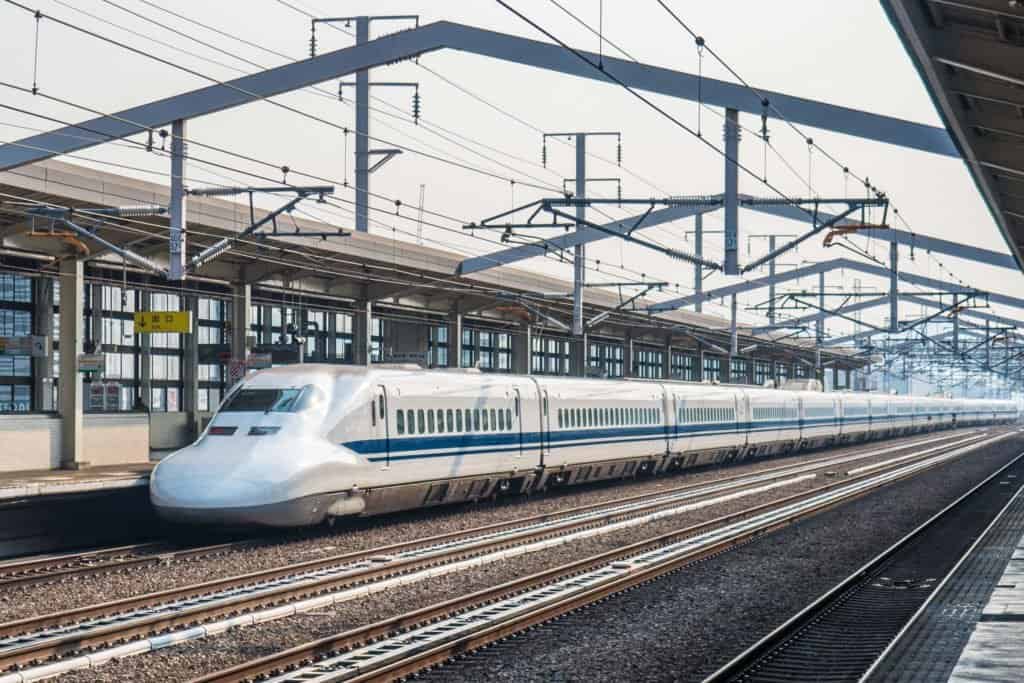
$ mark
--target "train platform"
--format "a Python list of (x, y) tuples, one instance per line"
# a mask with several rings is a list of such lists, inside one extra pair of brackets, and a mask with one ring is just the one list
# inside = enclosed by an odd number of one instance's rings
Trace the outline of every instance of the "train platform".
[(154, 462), (134, 464), (102, 466), (81, 470), (31, 470), (0, 473), (0, 503), (19, 501), (40, 496), (57, 496), (101, 492), (147, 486)]
[[(866, 680), (912, 682), (949, 681), (959, 683), (1019, 682), (1024, 679), (1024, 488), (1020, 488), (1017, 493), (958, 563), (956, 567), (876, 665)], [(1010, 474), (999, 484), (1016, 488), (1022, 484)]]

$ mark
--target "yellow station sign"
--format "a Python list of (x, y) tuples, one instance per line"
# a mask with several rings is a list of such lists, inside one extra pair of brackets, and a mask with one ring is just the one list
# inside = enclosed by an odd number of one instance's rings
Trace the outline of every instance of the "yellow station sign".
[(140, 334), (166, 332), (177, 333), (190, 333), (192, 329), (191, 311), (164, 311), (160, 312), (148, 311), (146, 312), (135, 312), (134, 317), (135, 332)]

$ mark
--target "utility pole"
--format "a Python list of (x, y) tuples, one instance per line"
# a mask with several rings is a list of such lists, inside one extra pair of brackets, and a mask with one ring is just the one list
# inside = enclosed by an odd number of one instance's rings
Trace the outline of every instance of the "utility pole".
[(740, 132), (738, 113), (736, 109), (727, 108), (724, 125), (725, 167), (724, 185), (725, 189), (725, 252), (724, 275), (739, 275), (738, 254), (738, 163)]
[[(695, 217), (695, 254), (699, 260), (703, 258), (703, 213), (697, 213)], [(698, 263), (694, 263), (694, 293), (700, 295), (703, 290), (703, 277), (702, 266)], [(695, 311), (699, 313), (702, 312), (702, 301), (698, 298), (695, 305)]]

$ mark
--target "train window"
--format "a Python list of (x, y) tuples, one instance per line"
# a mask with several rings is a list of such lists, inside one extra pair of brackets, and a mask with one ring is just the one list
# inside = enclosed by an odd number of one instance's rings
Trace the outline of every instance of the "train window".
[(497, 412), (498, 416), (498, 423), (500, 431), (505, 431), (506, 427), (505, 422), (505, 415), (504, 410), (499, 409)]
[(231, 395), (221, 408), (220, 412), (291, 412), (302, 390), (298, 389), (242, 389)]
[(416, 431), (415, 426), (415, 422), (414, 411), (410, 409), (405, 411), (406, 415), (406, 422), (408, 426), (408, 433), (413, 435)]
[(473, 431), (472, 425), (471, 414), (471, 409), (464, 409), (465, 421), (465, 431), (469, 432)]
[(378, 413), (380, 418), (383, 419), (385, 416), (385, 399), (383, 394), (378, 396), (378, 402), (379, 406)]
[(488, 413), (487, 409), (482, 409), (482, 431), (489, 431), (489, 426)]
[(308, 385), (302, 388), (301, 394), (294, 407), (294, 412), (300, 412), (313, 409), (318, 407), (326, 402), (326, 396), (320, 388), (314, 385)]
[(371, 424), (375, 426), (377, 424), (376, 415), (376, 411), (373, 399), (372, 401), (371, 399), (370, 408)]
[(435, 419), (433, 410), (427, 409), (427, 433), (433, 434), (435, 430)]
[(446, 418), (447, 430), (449, 433), (453, 432), (455, 427), (454, 422), (454, 417), (452, 409), (447, 409), (446, 414)]
[(563, 428), (563, 409), (559, 408), (558, 410), (557, 408), (557, 423), (559, 428)]
[(402, 410), (396, 410), (396, 426), (397, 434), (401, 435), (404, 434), (405, 428), (404, 414)]
[[(499, 423), (496, 419), (496, 409), (490, 409), (491, 425), (491, 430), (495, 431), (499, 430)], [(503, 425), (500, 425), (501, 429), (503, 430)], [(497, 412), (500, 413), (500, 411)]]
[(480, 413), (480, 409), (473, 409), (473, 431), (480, 431), (481, 427)]
[(438, 433), (444, 433), (445, 427), (444, 413), (443, 409), (437, 409), (437, 429)]
[(463, 414), (461, 409), (456, 409), (455, 411), (456, 431), (463, 432)]
[(506, 421), (507, 429), (511, 431), (513, 427), (512, 411), (506, 407), (505, 411), (506, 415)]
[(422, 434), (426, 433), (426, 422), (424, 413), (423, 409), (417, 409), (417, 429), (418, 433)]
[(520, 412), (519, 398), (518, 393), (514, 399), (514, 408), (515, 416), (519, 418)]

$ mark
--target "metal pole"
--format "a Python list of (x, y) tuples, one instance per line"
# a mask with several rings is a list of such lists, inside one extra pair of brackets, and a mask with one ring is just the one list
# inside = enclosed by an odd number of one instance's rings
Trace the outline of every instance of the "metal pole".
[(725, 165), (725, 225), (724, 229), (725, 252), (724, 275), (739, 275), (738, 253), (738, 160), (740, 133), (737, 109), (727, 108), (724, 126), (724, 136), (726, 160)]
[[(356, 93), (355, 170), (355, 227), (358, 232), (368, 232), (369, 199), (369, 138), (370, 132), (369, 109), (369, 70), (363, 69), (356, 72)], [(369, 41), (369, 32), (370, 18), (365, 16), (356, 18), (356, 46)]]
[(985, 365), (986, 369), (991, 370), (991, 346), (990, 325), (990, 321), (986, 319), (985, 324)]
[[(587, 277), (587, 247), (581, 244), (574, 247), (572, 253), (572, 327), (573, 345), (577, 354), (575, 369), (582, 377), (584, 373), (583, 354), (583, 297), (584, 283)], [(577, 149), (577, 182), (575, 188), (576, 199), (584, 199), (587, 193), (587, 133), (577, 133), (575, 141)], [(586, 208), (582, 202), (577, 207), (577, 217), (581, 222), (587, 219)], [(583, 227), (582, 222), (577, 224), (577, 232)]]
[[(816, 378), (824, 384), (821, 350), (824, 339), (824, 317), (819, 317), (816, 322), (816, 335), (815, 356)], [(819, 311), (824, 310), (825, 306), (825, 272), (820, 272), (818, 278), (819, 298)]]
[(181, 280), (185, 278), (186, 257), (187, 251), (186, 246), (187, 196), (184, 184), (186, 173), (187, 146), (185, 142), (186, 122), (180, 119), (172, 122), (170, 195), (169, 212), (170, 216), (169, 233), (169, 269), (168, 276), (170, 280)]
[[(703, 258), (703, 213), (698, 213), (695, 217), (695, 254), (698, 259)], [(703, 281), (702, 266), (698, 263), (694, 265), (694, 293), (698, 295), (702, 293), (703, 289), (702, 279)], [(695, 311), (699, 313), (702, 312), (702, 302), (699, 298), (695, 304)]]
[[(776, 259), (769, 260), (769, 275), (770, 279), (769, 290), (768, 319), (770, 324), (774, 325), (776, 322), (775, 297), (776, 287), (775, 281), (776, 269)], [(774, 252), (776, 248), (776, 236), (772, 234), (769, 238), (769, 253)]]
[(730, 376), (731, 374), (731, 363), (732, 357), (738, 355), (738, 343), (737, 320), (737, 296), (734, 292), (731, 297), (730, 339)]
[(890, 289), (889, 293), (890, 299), (890, 332), (895, 333), (899, 331), (898, 310), (898, 245), (894, 238), (890, 244)]

